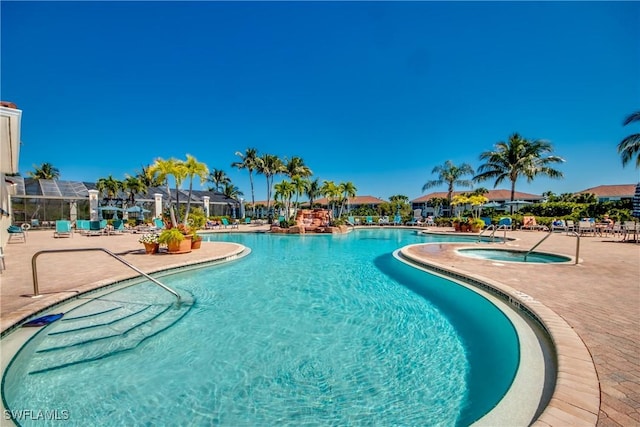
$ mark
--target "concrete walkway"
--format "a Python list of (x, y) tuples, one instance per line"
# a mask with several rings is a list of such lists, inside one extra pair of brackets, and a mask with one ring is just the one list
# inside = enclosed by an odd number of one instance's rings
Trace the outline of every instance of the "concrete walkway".
[[(591, 425), (596, 418), (598, 426), (640, 426), (640, 245), (608, 237), (588, 237), (580, 238), (580, 264), (558, 264), (552, 265), (503, 263), (460, 257), (454, 248), (470, 245), (446, 244), (413, 246), (406, 252), (417, 259), (501, 284), (537, 302), (552, 315), (560, 316), (581, 339), (592, 357), (597, 373), (596, 390), (599, 382), (600, 400), (598, 414), (580, 424)], [(40, 255), (37, 263), (41, 298), (32, 299), (31, 258), (38, 250), (85, 247), (104, 247), (116, 253), (123, 253), (124, 259), (147, 272), (223, 258), (243, 250), (236, 244), (203, 242), (202, 249), (180, 255), (145, 255), (141, 244), (136, 241), (141, 235), (130, 234), (90, 237), (76, 235), (72, 238), (54, 239), (52, 230), (29, 231), (27, 243), (10, 243), (5, 250), (6, 268), (0, 276), (0, 322), (2, 331), (50, 305), (77, 293), (111, 282), (125, 279), (137, 274), (100, 251)], [(572, 256), (576, 253), (576, 238), (558, 233), (551, 236), (537, 250)], [(505, 245), (495, 244), (496, 248), (508, 247), (527, 250), (544, 236), (543, 232), (513, 231), (507, 235), (519, 239)], [(220, 230), (215, 232), (259, 231), (267, 228), (241, 225), (239, 230)], [(564, 420), (559, 411), (551, 425), (566, 425), (569, 419)], [(593, 386), (585, 390), (576, 390), (575, 396), (591, 396)], [(585, 397), (585, 405), (592, 403), (593, 398)], [(571, 412), (573, 408), (563, 408), (563, 412)], [(564, 402), (556, 402), (561, 408)]]

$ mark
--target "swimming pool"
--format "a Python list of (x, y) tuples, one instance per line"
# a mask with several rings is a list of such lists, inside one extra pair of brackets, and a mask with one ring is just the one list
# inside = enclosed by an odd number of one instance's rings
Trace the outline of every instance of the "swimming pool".
[[(519, 362), (518, 336), (505, 315), (481, 296), (438, 276), (430, 275), (395, 260), (390, 253), (401, 246), (432, 240), (403, 229), (363, 230), (340, 236), (298, 236), (251, 234), (217, 234), (206, 238), (242, 243), (254, 251), (239, 262), (166, 276), (163, 281), (176, 290), (194, 295), (195, 304), (177, 323), (131, 349), (99, 360), (33, 373), (43, 344), (52, 345), (58, 335), (39, 334), (22, 349), (3, 377), (3, 398), (7, 408), (50, 408), (70, 411), (66, 425), (103, 424), (105, 420), (114, 425), (164, 424), (221, 425), (345, 424), (468, 425), (494, 407), (510, 385)], [(144, 284), (107, 294), (110, 301), (142, 302), (152, 307), (170, 303), (170, 297), (154, 286)], [(65, 325), (60, 321), (42, 332), (53, 333)]]

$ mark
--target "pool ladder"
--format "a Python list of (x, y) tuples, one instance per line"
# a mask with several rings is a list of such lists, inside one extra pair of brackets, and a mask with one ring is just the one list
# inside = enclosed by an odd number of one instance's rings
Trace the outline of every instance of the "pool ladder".
[[(529, 250), (525, 253), (524, 258), (525, 263), (528, 255), (533, 252), (535, 248), (536, 248), (541, 244), (548, 238), (553, 234), (553, 230), (551, 229), (546, 235)], [(570, 231), (571, 234), (575, 235), (577, 239), (576, 246), (575, 264), (577, 265), (579, 262), (580, 237), (579, 233), (578, 233), (574, 231)]]
[(505, 231), (504, 232), (503, 239), (503, 243), (506, 243), (506, 233), (508, 229), (509, 228), (505, 225), (498, 225), (496, 228), (496, 225), (492, 224), (480, 232), (478, 236), (478, 242), (481, 242), (481, 238), (485, 233), (486, 232), (490, 230), (492, 231), (490, 235), (491, 242), (495, 242), (495, 235), (496, 231), (501, 230)]
[(32, 258), (32, 272), (34, 292), (33, 298), (40, 297), (38, 286), (37, 268), (36, 264), (38, 256), (44, 253), (57, 253), (70, 252), (93, 251), (100, 251), (104, 252), (140, 274), (155, 284), (162, 288), (176, 297), (178, 306), (181, 302), (181, 297), (179, 293), (150, 276), (146, 273), (131, 264), (119, 256), (105, 248), (73, 248), (69, 249), (60, 249), (42, 250), (35, 253)]

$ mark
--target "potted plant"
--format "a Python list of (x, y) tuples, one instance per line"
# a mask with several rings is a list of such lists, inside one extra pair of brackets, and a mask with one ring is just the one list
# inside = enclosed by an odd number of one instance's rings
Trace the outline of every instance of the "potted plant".
[(478, 232), (485, 226), (485, 222), (483, 219), (479, 218), (474, 218), (469, 220), (469, 224), (470, 226), (471, 232)]
[(158, 240), (160, 244), (166, 244), (168, 249), (168, 253), (185, 253), (191, 251), (191, 235), (186, 235), (178, 228), (170, 228), (162, 231), (159, 235)]
[(199, 235), (194, 231), (191, 235), (191, 249), (198, 249), (201, 247), (201, 243), (203, 239), (201, 235)]
[(146, 233), (141, 236), (138, 241), (144, 244), (146, 254), (153, 254), (158, 253), (159, 247), (159, 235), (156, 233)]
[(456, 217), (452, 219), (452, 223), (454, 228), (454, 231), (458, 232), (461, 231), (461, 224), (462, 222), (461, 218), (457, 217)]

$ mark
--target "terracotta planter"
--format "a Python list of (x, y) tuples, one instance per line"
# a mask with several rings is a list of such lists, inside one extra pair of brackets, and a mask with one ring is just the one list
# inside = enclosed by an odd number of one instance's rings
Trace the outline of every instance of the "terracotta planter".
[(184, 239), (180, 242), (171, 242), (167, 244), (168, 253), (173, 254), (186, 253), (191, 252), (191, 235), (186, 235)]
[(200, 249), (201, 247), (202, 239), (197, 239), (199, 240), (192, 240), (191, 243), (191, 249)]
[(158, 253), (159, 249), (159, 244), (157, 243), (144, 243), (145, 249), (145, 253), (148, 254), (154, 254)]
[(463, 232), (468, 232), (470, 227), (469, 226), (468, 224), (460, 224), (460, 231)]
[(453, 223), (454, 231), (458, 232), (461, 231), (461, 226), (459, 222), (455, 222)]

